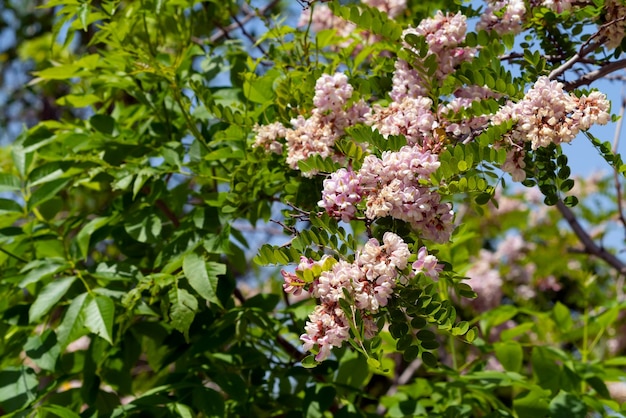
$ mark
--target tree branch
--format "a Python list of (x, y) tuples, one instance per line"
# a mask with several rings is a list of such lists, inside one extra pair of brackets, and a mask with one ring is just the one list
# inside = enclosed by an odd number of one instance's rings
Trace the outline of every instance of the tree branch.
[(561, 200), (558, 200), (556, 204), (558, 209), (570, 226), (583, 245), (586, 253), (593, 255), (603, 260), (622, 274), (626, 274), (626, 265), (614, 255), (606, 250), (602, 247), (597, 245), (580, 224), (571, 209), (564, 204)]
[[(622, 191), (620, 177), (621, 177), (619, 172), (618, 167), (613, 167), (614, 183), (615, 183), (616, 195), (618, 210), (618, 216), (620, 221), (625, 228), (626, 226), (626, 219), (624, 216), (622, 198)], [(626, 108), (626, 97), (624, 94), (624, 89), (622, 86), (622, 103), (621, 107), (618, 121), (616, 126), (612, 150), (613, 154), (617, 154), (619, 142), (620, 138), (623, 119)]]
[[(588, 54), (603, 44), (605, 40), (603, 34), (606, 28), (626, 19), (626, 16), (624, 16), (604, 24), (599, 27), (598, 31), (588, 38), (581, 46), (578, 52), (571, 58), (563, 64), (552, 71), (547, 78), (554, 79), (563, 73), (585, 57)], [(594, 40), (599, 37), (601, 38), (597, 41)]]
[(611, 73), (617, 71), (621, 69), (626, 68), (626, 59), (620, 60), (608, 63), (595, 70), (588, 73), (580, 77), (576, 80), (571, 82), (564, 82), (565, 90), (570, 91), (575, 89), (581, 86), (590, 84), (594, 81), (598, 79), (602, 78)]
[(225, 37), (227, 37), (229, 32), (238, 28), (244, 25), (251, 20), (256, 17), (263, 16), (270, 10), (274, 8), (279, 2), (279, 0), (274, 0), (262, 8), (254, 10), (246, 10), (246, 14), (242, 18), (235, 22), (225, 27), (219, 27), (220, 31), (214, 34), (207, 40), (195, 38), (192, 40), (199, 45), (213, 44)]

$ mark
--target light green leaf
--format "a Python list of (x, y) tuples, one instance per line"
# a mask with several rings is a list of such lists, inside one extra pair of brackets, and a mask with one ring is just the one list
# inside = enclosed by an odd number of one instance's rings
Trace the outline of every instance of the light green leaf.
[(70, 267), (70, 265), (62, 259), (58, 259), (48, 258), (50, 259), (36, 260), (26, 265), (21, 271), (21, 273), (28, 272), (19, 284), (18, 286), (23, 288), (30, 284), (44, 279), (64, 270)]
[(78, 76), (82, 67), (74, 64), (67, 64), (69, 65), (64, 65), (52, 67), (39, 71), (33, 72), (36, 76), (42, 79), (65, 80)]
[(515, 341), (505, 341), (507, 342), (495, 343), (494, 345), (495, 353), (498, 360), (507, 371), (517, 372), (521, 369), (523, 358), (523, 351), (521, 345)]
[(73, 277), (67, 277), (54, 280), (44, 287), (38, 295), (36, 300), (31, 306), (29, 310), (29, 323), (35, 323), (52, 308), (65, 294), (77, 277), (71, 276)]
[(88, 298), (88, 293), (83, 293), (73, 299), (65, 314), (63, 319), (57, 330), (57, 335), (58, 343), (63, 351), (69, 343), (86, 334), (84, 327), (85, 319), (84, 306), (90, 301), (91, 297)]
[(70, 106), (76, 108), (80, 108), (89, 106), (102, 101), (99, 97), (93, 94), (78, 95), (70, 94), (65, 96), (58, 99), (57, 103), (62, 106)]
[(173, 327), (184, 334), (187, 341), (189, 336), (188, 334), (189, 328), (195, 317), (198, 306), (198, 302), (196, 298), (184, 289), (173, 286), (168, 293), (171, 305), (170, 308), (170, 320)]
[(84, 308), (85, 318), (85, 327), (95, 334), (103, 338), (111, 344), (113, 344), (112, 337), (112, 329), (114, 318), (115, 307), (112, 299), (99, 293), (91, 298)]
[(33, 156), (32, 152), (26, 151), (22, 145), (14, 145), (11, 150), (11, 154), (14, 166), (18, 171), (21, 177), (25, 178), (29, 167), (32, 161)]
[(48, 329), (40, 335), (35, 335), (30, 337), (24, 346), (24, 350), (27, 356), (39, 367), (45, 370), (54, 371), (61, 351), (59, 346), (57, 343), (56, 334), (50, 329)]
[(570, 310), (564, 305), (560, 302), (557, 301), (553, 309), (553, 317), (561, 332), (566, 332), (570, 330), (573, 324), (573, 320), (571, 316)]
[(71, 410), (62, 406), (52, 404), (54, 405), (48, 405), (38, 408), (42, 411), (48, 411), (60, 418), (79, 418), (81, 416)]
[(226, 266), (216, 263), (209, 264), (209, 269), (207, 269), (207, 264), (202, 257), (194, 253), (190, 253), (183, 258), (183, 271), (190, 285), (201, 297), (210, 302), (222, 307), (221, 303), (216, 294), (218, 282), (217, 274), (225, 274), (225, 268), (220, 271), (220, 266)]
[(0, 402), (6, 411), (11, 411), (20, 409), (36, 399), (36, 392), (39, 381), (34, 370), (24, 366), (18, 367), (11, 367), (0, 371)]
[(78, 14), (81, 24), (83, 31), (87, 31), (88, 20), (90, 9), (90, 2), (83, 2), (78, 8)]
[(534, 390), (527, 392), (520, 395), (513, 400), (513, 407), (519, 418), (535, 418), (548, 416), (549, 406), (546, 399), (550, 395), (550, 391)]
[(5, 192), (16, 191), (20, 189), (20, 181), (18, 177), (12, 174), (6, 173), (0, 173), (0, 192)]

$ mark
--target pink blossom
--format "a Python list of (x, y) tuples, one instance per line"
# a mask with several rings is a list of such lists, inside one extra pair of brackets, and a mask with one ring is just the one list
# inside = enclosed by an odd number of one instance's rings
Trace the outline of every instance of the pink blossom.
[(589, 129), (593, 123), (604, 124), (609, 120), (609, 104), (604, 95), (600, 93), (594, 93), (578, 98), (566, 92), (560, 82), (550, 80), (546, 77), (540, 77), (523, 99), (516, 103), (510, 102), (499, 111), (492, 119), (492, 123), (498, 124), (508, 120), (513, 120), (517, 122), (513, 129), (507, 136), (510, 143), (517, 144), (524, 142), (531, 142), (532, 150), (552, 144), (569, 143), (581, 130)]
[(418, 97), (416, 98), (405, 96), (401, 100), (392, 102), (388, 107), (374, 106), (370, 115), (367, 116), (366, 123), (374, 128), (386, 138), (391, 135), (404, 135), (409, 144), (417, 144), (426, 149), (433, 149), (429, 146), (433, 139), (433, 130), (439, 126), (439, 124), (431, 109), (433, 103), (431, 99), (424, 97)]
[(365, 215), (369, 220), (389, 216), (408, 222), (416, 231), (420, 231), (424, 238), (441, 242), (448, 240), (453, 228), (453, 213), (449, 204), (440, 202), (440, 196), (426, 186), (421, 184), (419, 180), (428, 180), (431, 174), (440, 166), (436, 156), (428, 151), (423, 151), (417, 146), (406, 146), (395, 152), (385, 151), (380, 159), (372, 155), (366, 157), (359, 172), (362, 190), (366, 200), (366, 208)]
[(503, 282), (499, 272), (493, 267), (497, 262), (492, 253), (481, 248), (479, 255), (475, 260), (472, 266), (465, 275), (470, 278), (467, 282), (477, 294), (477, 298), (472, 300), (470, 303), (478, 312), (484, 312), (500, 305), (502, 297), (502, 286)]
[(279, 138), (283, 138), (286, 136), (287, 130), (280, 122), (275, 122), (268, 125), (261, 126), (257, 125), (252, 129), (256, 134), (255, 141), (252, 147), (262, 147), (265, 151), (280, 154), (281, 154), (283, 147), (281, 143), (276, 140)]
[(348, 83), (348, 79), (346, 75), (341, 73), (335, 73), (333, 76), (325, 74), (320, 77), (316, 82), (315, 89), (315, 94), (313, 102), (319, 111), (323, 113), (328, 112), (340, 112), (351, 97), (353, 92), (353, 87)]
[(393, 19), (399, 16), (406, 8), (406, 0), (363, 0), (363, 3), (371, 7), (377, 8), (379, 10), (386, 13), (389, 17)]
[(345, 223), (355, 218), (356, 206), (362, 199), (359, 177), (350, 169), (341, 168), (336, 172), (331, 174), (330, 178), (324, 180), (323, 185), (322, 199), (318, 203), (319, 206), (325, 208), (327, 213), (332, 216), (341, 218)]
[(486, 11), (482, 14), (479, 22), (476, 27), (477, 30), (492, 30), (499, 34), (513, 33), (516, 34), (522, 31), (523, 20), (526, 10), (525, 5), (523, 0), (500, 0), (502, 1), (487, 0), (488, 7)]
[(305, 326), (306, 333), (300, 336), (300, 340), (303, 341), (303, 349), (307, 351), (311, 350), (317, 344), (320, 352), (314, 358), (318, 361), (322, 361), (330, 355), (330, 350), (334, 347), (340, 347), (349, 337), (349, 323), (342, 310), (336, 305), (323, 305), (316, 306), (314, 312), (309, 315), (309, 319)]
[(427, 248), (423, 246), (418, 252), (418, 258), (412, 265), (415, 274), (422, 273), (431, 278), (437, 281), (439, 274), (443, 269), (443, 265), (438, 263), (438, 259), (434, 256), (428, 254)]
[(281, 274), (283, 277), (285, 282), (283, 285), (283, 289), (286, 293), (291, 294), (295, 296), (299, 296), (302, 292), (306, 283), (298, 277), (295, 273), (291, 273), (281, 269)]

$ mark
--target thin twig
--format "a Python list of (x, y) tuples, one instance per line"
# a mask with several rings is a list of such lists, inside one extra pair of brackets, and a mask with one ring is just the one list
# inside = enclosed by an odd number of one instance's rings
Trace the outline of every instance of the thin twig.
[[(618, 167), (613, 167), (614, 180), (616, 192), (616, 196), (618, 209), (618, 216), (621, 223), (626, 228), (626, 219), (623, 212), (622, 193), (621, 183), (620, 178), (621, 177), (619, 172)], [(616, 126), (612, 150), (613, 154), (617, 154), (619, 142), (620, 138), (623, 119), (626, 108), (626, 96), (624, 93), (624, 86), (622, 86), (622, 102), (618, 121)]]
[(237, 19), (236, 15), (232, 15), (232, 18), (238, 26), (244, 36), (255, 46), (259, 49), (264, 56), (268, 55), (267, 54), (265, 50), (261, 44), (257, 44), (257, 39), (256, 39), (248, 32), (243, 24)]
[(240, 25), (244, 25), (248, 22), (256, 17), (264, 16), (267, 12), (275, 7), (279, 2), (279, 0), (274, 0), (262, 8), (254, 10), (247, 9), (245, 14), (239, 21), (222, 28), (222, 27), (219, 28), (221, 31), (214, 34), (207, 40), (196, 38), (193, 39), (197, 44), (202, 45), (209, 44), (213, 44), (226, 37), (227, 38), (230, 31), (237, 29)]
[[(418, 358), (410, 363), (398, 377), (391, 386), (390, 386), (384, 396), (393, 396), (397, 391), (399, 386), (407, 384), (412, 378), (419, 367), (423, 364), (422, 360)], [(378, 414), (383, 415), (386, 409), (383, 405), (379, 405), (377, 412)]]
[(604, 30), (608, 27), (626, 19), (626, 16), (624, 16), (604, 24), (599, 27), (598, 31), (588, 38), (581, 46), (578, 52), (571, 58), (563, 64), (552, 71), (547, 78), (554, 79), (579, 62), (588, 54), (604, 43), (605, 39), (601, 39), (596, 42), (592, 42), (597, 38), (603, 36)]
[(0, 252), (1, 252), (20, 261), (20, 262), (27, 263), (28, 263), (28, 260), (25, 259), (7, 250), (6, 250), (0, 246)]
[(571, 209), (564, 204), (562, 200), (558, 200), (556, 204), (557, 207), (576, 235), (583, 245), (586, 253), (593, 255), (603, 260), (622, 274), (626, 274), (626, 265), (614, 255), (606, 250), (602, 247), (597, 245), (580, 224)]
[(565, 87), (564, 88), (567, 92), (575, 89), (581, 86), (590, 84), (594, 81), (598, 79), (602, 78), (611, 73), (622, 69), (626, 68), (626, 59), (620, 60), (608, 63), (602, 66), (598, 69), (590, 72), (580, 77), (576, 80), (571, 82), (564, 82)]

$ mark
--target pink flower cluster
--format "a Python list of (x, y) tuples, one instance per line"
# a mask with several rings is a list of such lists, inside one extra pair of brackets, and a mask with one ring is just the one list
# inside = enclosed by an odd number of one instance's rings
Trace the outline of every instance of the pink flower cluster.
[(572, 9), (573, 3), (578, 2), (575, 0), (542, 0), (541, 5), (550, 9), (557, 13), (561, 13)]
[(610, 116), (608, 112), (610, 105), (604, 94), (597, 92), (579, 98), (564, 91), (562, 83), (541, 76), (522, 100), (516, 103), (508, 102), (493, 118), (493, 124), (501, 123), (508, 119), (518, 121), (509, 138), (514, 143), (530, 142), (533, 150), (553, 143), (557, 144), (570, 142), (580, 131), (589, 129), (592, 124), (606, 124), (609, 120)]
[(318, 205), (324, 208), (332, 216), (339, 217), (346, 221), (354, 218), (357, 211), (357, 204), (365, 198), (365, 215), (369, 220), (389, 216), (407, 222), (426, 239), (441, 242), (448, 241), (453, 228), (453, 212), (449, 203), (440, 203), (440, 196), (419, 181), (427, 182), (430, 176), (439, 166), (437, 156), (416, 146), (405, 146), (396, 152), (384, 151), (381, 159), (371, 154), (366, 157), (360, 170), (356, 173), (350, 170), (341, 169), (324, 182), (322, 197)]
[[(441, 125), (448, 134), (460, 141), (467, 142), (474, 138), (475, 132), (479, 132), (487, 126), (490, 116), (482, 115), (471, 117), (465, 117), (459, 120), (453, 120), (454, 114), (471, 107), (473, 101), (482, 100), (488, 98), (497, 98), (500, 96), (489, 88), (481, 86), (472, 85), (465, 86), (455, 91), (453, 100), (446, 104), (440, 104), (438, 114)], [(437, 153), (437, 147), (432, 148)]]
[[(358, 32), (368, 45), (375, 42), (380, 38), (366, 31), (357, 31), (357, 26), (353, 23), (334, 15), (328, 6), (323, 4), (318, 4), (313, 8), (308, 8), (303, 10), (298, 23), (298, 27), (306, 27), (311, 21), (311, 29), (316, 32), (329, 29), (334, 29), (339, 37), (348, 38)], [(363, 0), (362, 3), (386, 13), (390, 18), (394, 19), (404, 12), (406, 8), (406, 0)], [(347, 40), (339, 44), (339, 48), (348, 47), (351, 42)]]
[(282, 154), (283, 149), (283, 145), (276, 140), (279, 138), (284, 138), (287, 133), (287, 129), (279, 122), (275, 122), (268, 125), (261, 126), (257, 125), (252, 129), (256, 134), (254, 144), (253, 142), (253, 147), (262, 147), (266, 152), (270, 152), (278, 154)]
[[(357, 252), (353, 264), (342, 260), (334, 264), (330, 270), (323, 271), (308, 287), (312, 296), (318, 299), (320, 303), (310, 315), (305, 327), (306, 333), (300, 336), (304, 349), (309, 351), (316, 345), (320, 348), (315, 360), (322, 361), (328, 357), (332, 348), (341, 346), (350, 336), (350, 324), (354, 324), (358, 316), (363, 320), (364, 338), (372, 338), (379, 331), (372, 316), (388, 304), (398, 282), (407, 282), (407, 269), (410, 252), (407, 244), (397, 235), (391, 232), (386, 232), (381, 243), (375, 239), (370, 239), (361, 250)], [(411, 277), (420, 272), (436, 277), (441, 268), (434, 256), (430, 255), (422, 248), (417, 260), (413, 265), (415, 271), (408, 273)], [(346, 291), (353, 304), (352, 316), (347, 316), (339, 304), (339, 300), (346, 297)], [(293, 286), (294, 274), (282, 273), (286, 280), (284, 288), (287, 292), (301, 289), (300, 284)]]
[[(465, 39), (467, 26), (465, 16), (459, 12), (455, 15), (445, 15), (439, 10), (434, 18), (422, 20), (417, 28), (408, 28), (403, 33), (403, 37), (409, 34), (413, 34), (424, 37), (428, 45), (428, 55), (435, 55), (437, 59), (437, 68), (435, 76), (438, 80), (442, 80), (453, 71), (460, 64), (473, 58), (475, 53), (473, 48), (459, 46)], [(393, 86), (390, 95), (394, 101), (401, 102), (404, 97), (410, 97), (415, 98), (426, 95), (427, 91), (423, 86), (427, 85), (417, 71), (403, 60), (398, 60), (392, 80)], [(408, 44), (404, 46), (410, 49)]]
[(422, 246), (418, 252), (418, 256), (416, 261), (412, 264), (413, 272), (417, 274), (417, 273), (421, 273), (429, 277), (434, 280), (437, 280), (441, 271), (443, 270), (443, 265), (439, 263), (437, 258), (433, 255), (428, 253), (427, 247)]
[[(467, 282), (479, 296), (469, 303), (479, 312), (490, 310), (500, 305), (504, 294), (503, 287), (505, 281), (513, 286), (514, 292), (513, 298), (530, 299), (536, 295), (536, 291), (531, 284), (536, 271), (536, 264), (523, 262), (527, 250), (532, 249), (533, 245), (526, 242), (518, 235), (509, 235), (499, 243), (495, 252), (484, 249), (481, 249), (473, 264), (465, 274), (470, 278)], [(558, 282), (554, 286), (558, 286)]]
[(523, 20), (526, 10), (526, 8), (523, 0), (487, 0), (488, 8), (481, 16), (481, 18), (476, 27), (477, 30), (481, 30), (494, 31), (499, 34), (511, 33), (516, 34), (522, 32)]
[(419, 96), (415, 97), (410, 97), (406, 96), (400, 101), (391, 102), (388, 107), (383, 107), (379, 105), (374, 105), (372, 111), (367, 117), (366, 123), (374, 128), (386, 138), (391, 135), (404, 135), (409, 144), (416, 144), (425, 149), (435, 150), (437, 145), (434, 141), (433, 130), (439, 126), (439, 124), (431, 109), (433, 104), (432, 100), (426, 97)]
[[(286, 293), (293, 294), (294, 296), (298, 296), (305, 290), (307, 283), (295, 273), (288, 272), (284, 270), (280, 270), (284, 280), (283, 289)], [(331, 257), (324, 255), (320, 261), (315, 261), (306, 257), (302, 256), (299, 264), (296, 268), (296, 272), (312, 269), (315, 265), (322, 269), (326, 262)]]
[(588, 96), (584, 95), (579, 98), (565, 91), (562, 84), (556, 81), (552, 81), (545, 77), (540, 77), (535, 84), (527, 93), (523, 99), (516, 103), (509, 102), (493, 116), (492, 123), (497, 125), (511, 119), (517, 122), (512, 131), (504, 137), (512, 147), (518, 147), (519, 151), (510, 153), (503, 169), (513, 174), (516, 179), (523, 179), (522, 170), (524, 166), (520, 163), (523, 157), (523, 151), (521, 145), (525, 142), (530, 142), (532, 150), (552, 144), (570, 143), (581, 130), (587, 130), (594, 124), (606, 124), (610, 118), (609, 112), (610, 104), (605, 95), (598, 92), (592, 92)]
[[(255, 127), (256, 136), (253, 146), (260, 147), (273, 152), (282, 152), (281, 144), (276, 140), (282, 137), (286, 138), (287, 150), (286, 162), (292, 169), (298, 169), (298, 162), (306, 159), (313, 155), (319, 155), (323, 157), (331, 157), (340, 161), (340, 157), (336, 155), (333, 147), (335, 143), (344, 133), (345, 128), (365, 121), (365, 117), (370, 111), (369, 106), (362, 100), (355, 103), (350, 102), (353, 92), (353, 88), (348, 82), (348, 77), (340, 72), (333, 75), (324, 75), (317, 80), (315, 88), (314, 107), (309, 118), (301, 116), (291, 120), (292, 128), (286, 128), (278, 122), (265, 126)], [(316, 173), (310, 172), (305, 174), (310, 176)]]
[(341, 168), (336, 172), (331, 174), (330, 178), (324, 180), (323, 185), (322, 201), (317, 202), (319, 206), (325, 208), (328, 214), (337, 218), (341, 218), (344, 222), (348, 222), (356, 217), (356, 205), (362, 200), (362, 193), (360, 185), (360, 178), (353, 170)]

